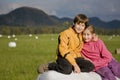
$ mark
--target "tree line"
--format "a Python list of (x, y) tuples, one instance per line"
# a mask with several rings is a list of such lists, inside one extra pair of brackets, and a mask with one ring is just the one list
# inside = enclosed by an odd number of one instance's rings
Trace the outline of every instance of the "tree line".
[[(69, 27), (67, 26), (64, 25), (60, 26), (42, 26), (30, 27), (26, 26), (28, 27), (22, 26), (0, 26), (0, 34), (6, 35), (17, 34), (15, 35), (28, 34), (52, 34), (50, 33), (55, 34), (57, 34), (66, 29), (67, 28)], [(102, 35), (114, 35), (112, 34), (116, 35), (120, 35), (120, 28), (118, 29), (108, 29), (95, 27), (96, 29), (96, 33)]]

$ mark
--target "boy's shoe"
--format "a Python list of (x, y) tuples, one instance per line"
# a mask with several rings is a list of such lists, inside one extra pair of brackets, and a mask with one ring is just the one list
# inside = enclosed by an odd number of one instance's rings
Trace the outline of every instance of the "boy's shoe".
[(41, 74), (44, 72), (48, 71), (48, 64), (43, 64), (39, 66), (37, 70), (38, 73)]

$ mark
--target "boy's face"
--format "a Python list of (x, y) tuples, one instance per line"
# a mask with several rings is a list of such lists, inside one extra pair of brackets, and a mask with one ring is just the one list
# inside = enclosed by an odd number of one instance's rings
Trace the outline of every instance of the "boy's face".
[(78, 33), (84, 32), (83, 31), (85, 28), (85, 23), (78, 23), (80, 24), (76, 23), (74, 27), (75, 31)]
[(91, 31), (87, 29), (83, 31), (83, 38), (84, 42), (88, 42), (92, 40), (93, 36), (94, 35), (90, 32)]

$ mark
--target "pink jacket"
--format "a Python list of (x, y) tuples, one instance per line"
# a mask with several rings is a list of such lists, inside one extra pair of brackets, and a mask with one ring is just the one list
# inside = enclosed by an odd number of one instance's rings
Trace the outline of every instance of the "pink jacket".
[(86, 59), (90, 60), (95, 66), (95, 67), (94, 71), (98, 70), (100, 68), (108, 65), (108, 64), (112, 59), (112, 55), (107, 49), (105, 45), (102, 40), (99, 39), (98, 41), (92, 41), (84, 44), (83, 48), (81, 52), (82, 56)]

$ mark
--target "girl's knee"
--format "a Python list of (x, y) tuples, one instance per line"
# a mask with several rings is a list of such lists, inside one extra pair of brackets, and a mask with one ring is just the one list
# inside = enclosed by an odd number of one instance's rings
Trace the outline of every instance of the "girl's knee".
[(110, 68), (114, 75), (120, 78), (120, 62), (119, 64), (116, 60), (113, 60), (109, 63), (108, 67)]
[(106, 67), (106, 68), (101, 69), (97, 71), (96, 72), (102, 76), (100, 77), (110, 80), (116, 80), (116, 79), (114, 75), (110, 69)]

